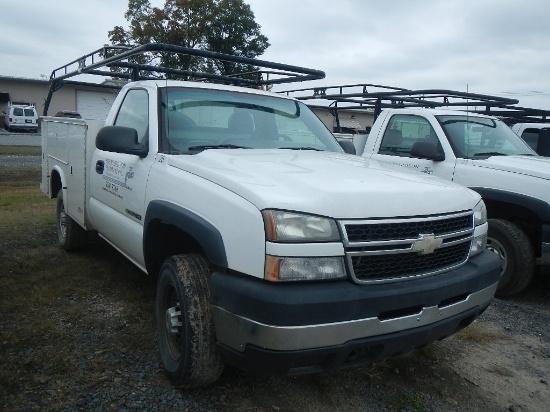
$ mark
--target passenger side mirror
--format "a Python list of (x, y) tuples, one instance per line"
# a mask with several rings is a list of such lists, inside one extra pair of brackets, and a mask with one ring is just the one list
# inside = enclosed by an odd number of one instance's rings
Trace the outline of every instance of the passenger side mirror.
[(136, 129), (119, 126), (106, 126), (99, 130), (96, 139), (96, 147), (101, 150), (112, 152), (136, 155), (142, 158), (147, 156), (148, 150), (147, 146), (141, 143), (139, 143)]
[(537, 153), (541, 156), (550, 157), (550, 128), (542, 128), (540, 131), (538, 141), (537, 149)]
[(427, 159), (435, 161), (441, 161), (445, 160), (445, 155), (438, 143), (434, 141), (418, 141), (413, 144), (409, 154), (413, 157)]
[(338, 142), (343, 149), (345, 153), (350, 154), (356, 155), (356, 150), (354, 145), (352, 141), (350, 140), (338, 140)]

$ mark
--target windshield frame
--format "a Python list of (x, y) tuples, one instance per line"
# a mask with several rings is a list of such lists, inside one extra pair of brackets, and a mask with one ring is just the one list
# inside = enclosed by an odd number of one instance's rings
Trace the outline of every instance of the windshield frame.
[(340, 153), (344, 152), (334, 136), (319, 118), (303, 103), (297, 100), (269, 94), (234, 90), (178, 86), (162, 87), (159, 94), (159, 152), (170, 154), (196, 154), (205, 150), (228, 149), (279, 149), (327, 151)]
[[(443, 130), (454, 153), (457, 158), (474, 159), (486, 159), (492, 156), (503, 156), (522, 155), (535, 156), (538, 154), (530, 148), (528, 144), (517, 135), (512, 129), (499, 119), (490, 117), (474, 116), (465, 113), (463, 114), (447, 114), (435, 116)], [(479, 141), (478, 145), (475, 141)]]

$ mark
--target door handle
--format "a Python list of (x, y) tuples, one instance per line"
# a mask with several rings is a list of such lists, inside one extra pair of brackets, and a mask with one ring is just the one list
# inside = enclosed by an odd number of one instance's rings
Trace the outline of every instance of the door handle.
[(96, 163), (95, 169), (98, 174), (103, 174), (104, 170), (104, 161), (102, 160), (98, 160)]

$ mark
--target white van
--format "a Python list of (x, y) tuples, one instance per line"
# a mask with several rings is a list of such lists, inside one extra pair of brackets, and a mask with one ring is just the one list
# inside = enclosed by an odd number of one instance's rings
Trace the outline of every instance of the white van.
[(38, 130), (38, 118), (36, 110), (33, 105), (13, 105), (9, 104), (6, 111), (4, 114), (5, 129), (9, 131), (16, 130), (29, 130), (35, 132)]

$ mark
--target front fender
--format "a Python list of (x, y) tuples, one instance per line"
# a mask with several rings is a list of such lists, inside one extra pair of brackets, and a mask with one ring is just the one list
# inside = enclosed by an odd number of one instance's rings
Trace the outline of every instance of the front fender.
[(521, 194), (504, 191), (490, 188), (470, 187), (473, 190), (479, 193), (482, 197), (484, 201), (488, 204), (492, 201), (511, 205), (520, 208), (530, 210), (541, 222), (550, 222), (550, 205), (545, 201), (532, 197)]
[(157, 220), (169, 223), (192, 237), (200, 246), (204, 252), (208, 261), (213, 264), (222, 267), (227, 267), (228, 265), (224, 242), (221, 233), (212, 224), (196, 214), (177, 205), (164, 201), (152, 201), (147, 208), (144, 224), (144, 251), (145, 261), (147, 262), (148, 253), (154, 248), (155, 236), (148, 236), (148, 231), (151, 226), (151, 222)]

